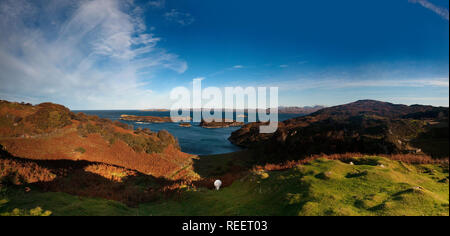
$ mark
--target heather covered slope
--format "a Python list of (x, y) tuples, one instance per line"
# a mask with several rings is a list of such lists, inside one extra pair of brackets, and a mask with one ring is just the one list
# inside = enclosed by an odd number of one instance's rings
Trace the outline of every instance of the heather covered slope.
[(291, 119), (279, 123), (279, 128), (275, 134), (259, 134), (259, 123), (248, 124), (231, 135), (230, 141), (237, 145), (250, 148), (259, 149), (271, 159), (283, 158), (288, 159), (300, 159), (310, 155), (323, 153), (327, 154), (353, 152), (372, 154), (396, 154), (409, 153), (429, 155), (438, 158), (449, 157), (448, 138), (449, 109), (442, 107), (423, 106), (419, 105), (407, 106), (369, 100), (363, 100), (344, 105), (322, 109), (308, 116)]
[(188, 174), (192, 160), (189, 154), (182, 153), (179, 149), (177, 140), (165, 130), (157, 133), (148, 130), (134, 130), (119, 122), (114, 122), (94, 116), (88, 116), (82, 113), (75, 114), (63, 106), (50, 103), (45, 103), (34, 106), (27, 104), (13, 103), (5, 101), (0, 101), (0, 145), (10, 154), (17, 157), (35, 160), (81, 160), (102, 163), (139, 171), (139, 172), (157, 177), (176, 178), (185, 178), (181, 174)]
[(408, 164), (380, 157), (364, 156), (339, 160), (318, 159), (286, 169), (276, 171), (261, 167), (254, 169), (231, 185), (218, 191), (194, 187), (184, 187), (178, 196), (154, 202), (143, 203), (136, 208), (131, 208), (117, 202), (95, 198), (81, 198), (63, 193), (41, 192), (34, 189), (28, 193), (17, 187), (4, 188), (0, 195), (0, 214), (11, 214), (15, 213), (29, 214), (30, 209), (35, 213), (38, 206), (43, 212), (49, 211), (54, 215), (253, 215), (304, 215), (308, 216), (327, 215), (406, 215), (417, 216), (422, 215), (449, 216), (449, 198), (448, 163), (422, 164)]

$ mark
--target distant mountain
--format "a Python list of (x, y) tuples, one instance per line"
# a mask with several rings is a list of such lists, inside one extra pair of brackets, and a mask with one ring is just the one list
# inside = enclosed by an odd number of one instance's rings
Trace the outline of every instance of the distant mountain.
[(318, 111), (311, 115), (316, 116), (322, 116), (345, 117), (355, 116), (362, 115), (373, 115), (385, 117), (390, 118), (402, 118), (429, 119), (448, 118), (449, 114), (449, 108), (418, 105), (412, 105), (410, 106), (377, 101), (373, 100), (360, 100), (353, 103), (337, 106), (331, 107), (324, 109)]
[(320, 106), (316, 105), (318, 106), (314, 106), (296, 107), (298, 106), (288, 107), (280, 106), (278, 109), (278, 113), (283, 114), (310, 114), (318, 111), (326, 107), (322, 106)]
[[(326, 107), (317, 105), (316, 106), (312, 106), (296, 107), (298, 106), (288, 107), (282, 106), (278, 107), (278, 113), (281, 114), (300, 114), (305, 115), (313, 113), (322, 109)], [(255, 109), (222, 109), (224, 113), (225, 112), (257, 112), (257, 110)], [(197, 111), (195, 112), (202, 111), (210, 111), (206, 108), (196, 108), (192, 109), (182, 109), (184, 110)], [(270, 112), (270, 108), (266, 110), (266, 112)], [(148, 111), (153, 111), (151, 110), (145, 110)]]
[(157, 112), (167, 112), (171, 110), (168, 109), (143, 109), (140, 111), (144, 111)]
[(300, 159), (309, 155), (323, 153), (327, 154), (351, 152), (357, 152), (369, 154), (396, 154), (403, 153), (426, 154), (435, 157), (448, 157), (449, 153), (448, 123), (449, 119), (449, 108), (417, 105), (406, 106), (371, 100), (362, 100), (353, 103), (322, 109), (307, 116), (290, 119), (279, 123), (279, 129), (273, 134), (259, 134), (259, 127), (262, 123), (255, 123), (249, 124), (234, 132), (229, 139), (234, 144), (249, 148), (261, 150), (265, 155), (274, 158)]

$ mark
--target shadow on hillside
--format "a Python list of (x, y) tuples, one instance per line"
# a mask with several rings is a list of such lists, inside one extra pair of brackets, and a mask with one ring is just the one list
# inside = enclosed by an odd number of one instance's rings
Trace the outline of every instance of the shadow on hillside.
[(421, 149), (421, 151), (435, 158), (442, 158), (449, 157), (450, 152), (449, 151), (449, 132), (448, 134), (449, 128), (448, 123), (443, 122), (438, 125), (435, 125), (425, 132), (420, 134), (417, 138), (410, 141), (416, 147)]
[[(0, 161), (5, 159), (10, 166), (5, 167), (17, 170), (13, 173), (9, 173), (9, 177), (14, 176), (5, 181), (5, 176), (0, 176), (1, 182), (10, 182), (6, 184), (22, 185), (29, 188), (33, 191), (39, 190), (49, 192), (62, 192), (78, 196), (108, 199), (118, 201), (130, 206), (136, 206), (141, 203), (155, 201), (162, 198), (169, 198), (178, 199), (180, 196), (179, 186), (183, 185), (182, 181), (175, 181), (144, 174), (133, 170), (129, 170), (121, 167), (86, 161), (60, 160), (33, 160), (16, 157), (5, 151), (0, 148)], [(42, 179), (39, 175), (48, 175), (49, 171), (53, 174), (51, 180), (34, 182), (26, 180), (33, 179)], [(10, 179), (15, 179), (12, 184)]]
[(193, 167), (195, 172), (203, 178), (219, 177), (231, 173), (237, 173), (249, 170), (253, 165), (255, 156), (254, 151), (250, 150), (245, 150), (236, 152), (224, 154), (201, 156), (197, 159), (194, 159)]

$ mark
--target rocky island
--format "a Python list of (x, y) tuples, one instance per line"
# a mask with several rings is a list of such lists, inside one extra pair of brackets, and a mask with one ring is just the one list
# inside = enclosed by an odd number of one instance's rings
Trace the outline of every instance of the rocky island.
[(235, 127), (239, 127), (244, 125), (244, 122), (236, 122), (238, 121), (224, 119), (224, 120), (218, 122), (216, 121), (206, 122), (208, 121), (202, 120), (202, 121), (199, 126), (203, 127), (204, 128), (222, 128)]
[(182, 127), (188, 128), (192, 126), (191, 123), (180, 123), (179, 126)]

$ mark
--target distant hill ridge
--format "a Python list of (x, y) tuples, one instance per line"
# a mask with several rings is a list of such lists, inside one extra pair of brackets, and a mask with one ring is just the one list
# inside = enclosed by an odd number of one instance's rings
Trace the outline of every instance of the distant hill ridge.
[(353, 116), (365, 114), (366, 115), (375, 115), (384, 117), (395, 118), (411, 118), (424, 119), (429, 118), (433, 119), (438, 118), (439, 115), (448, 119), (449, 113), (449, 109), (442, 107), (437, 107), (422, 105), (410, 105), (412, 106), (398, 104), (394, 104), (386, 102), (382, 102), (374, 100), (360, 100), (355, 102), (343, 105), (336, 106), (322, 109), (315, 112), (310, 115), (315, 116), (325, 115), (336, 116)]
[[(282, 106), (278, 107), (278, 113), (283, 114), (310, 114), (317, 111), (322, 109), (326, 107), (325, 106), (317, 105), (313, 106), (306, 106), (302, 107), (296, 106)], [(254, 109), (222, 109), (223, 112), (255, 112), (258, 110)], [(141, 111), (163, 112), (168, 112), (172, 110), (168, 109), (145, 109)], [(209, 111), (209, 109), (207, 108), (194, 108), (192, 109), (181, 109), (183, 110), (196, 111), (194, 112), (203, 111)], [(266, 110), (270, 112), (270, 108)]]
[(326, 107), (317, 105), (315, 106), (311, 106), (297, 107), (299, 106), (287, 107), (281, 106), (278, 108), (278, 112), (281, 114), (310, 114), (318, 111)]

